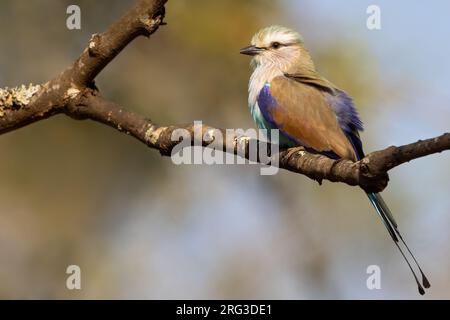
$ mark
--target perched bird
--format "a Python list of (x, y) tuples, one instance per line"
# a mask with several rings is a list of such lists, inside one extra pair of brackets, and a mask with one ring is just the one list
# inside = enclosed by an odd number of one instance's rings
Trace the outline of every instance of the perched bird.
[[(253, 56), (251, 63), (253, 70), (249, 84), (249, 105), (250, 111), (257, 126), (263, 129), (279, 129), (279, 143), (281, 147), (301, 146), (334, 159), (344, 158), (357, 161), (363, 158), (364, 154), (359, 132), (363, 130), (363, 124), (349, 95), (318, 74), (309, 53), (305, 47), (302, 37), (296, 31), (280, 26), (271, 26), (261, 30), (254, 35), (251, 41), (251, 46), (241, 49), (240, 53)], [(386, 204), (379, 193), (366, 193), (369, 199), (407, 263), (416, 281), (420, 294), (424, 294), (424, 288), (429, 288), (430, 284), (412, 253), (398, 230), (398, 226)], [(422, 285), (405, 253), (409, 253), (417, 267), (422, 277)], [(407, 251), (402, 250), (403, 245)]]

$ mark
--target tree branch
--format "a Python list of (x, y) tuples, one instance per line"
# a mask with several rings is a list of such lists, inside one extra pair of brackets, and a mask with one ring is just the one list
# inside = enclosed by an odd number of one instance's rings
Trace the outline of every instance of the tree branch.
[[(90, 119), (109, 126), (130, 135), (166, 156), (170, 155), (177, 143), (171, 136), (176, 129), (185, 129), (191, 135), (191, 143), (221, 150), (249, 158), (249, 141), (247, 137), (228, 136), (225, 131), (202, 125), (201, 137), (209, 136), (209, 139), (199, 139), (193, 124), (170, 126), (158, 126), (149, 120), (126, 110), (113, 102), (104, 99), (95, 87), (94, 79), (129, 43), (139, 36), (151, 36), (164, 22), (164, 6), (167, 0), (140, 0), (104, 33), (93, 35), (88, 46), (74, 63), (57, 77), (42, 85), (0, 90), (0, 135), (58, 114), (63, 113), (75, 119)], [(417, 158), (450, 149), (450, 132), (438, 137), (398, 147), (393, 146), (369, 154), (359, 162), (352, 162), (348, 160), (334, 160), (319, 154), (315, 154), (300, 147), (281, 151), (272, 157), (278, 157), (280, 168), (305, 175), (319, 182), (326, 180), (345, 183), (354, 186), (359, 186), (367, 192), (380, 192), (386, 187), (389, 179), (387, 172), (397, 166)], [(224, 140), (214, 140), (215, 132), (220, 132)]]
[[(302, 148), (293, 148), (281, 151), (278, 155), (279, 167), (287, 170), (305, 175), (320, 183), (324, 180), (344, 183), (354, 186), (359, 186), (367, 192), (380, 192), (386, 187), (389, 179), (387, 173), (391, 169), (404, 163), (420, 157), (450, 149), (450, 132), (437, 137), (398, 147), (392, 146), (380, 151), (373, 152), (357, 163), (349, 160), (334, 160), (322, 155), (309, 152)], [(67, 114), (77, 119), (90, 119), (107, 125), (132, 136), (151, 148), (159, 150), (162, 155), (170, 156), (174, 147), (178, 144), (178, 140), (173, 139), (173, 132), (178, 129), (187, 130), (191, 137), (191, 145), (195, 144), (239, 155), (249, 159), (249, 138), (242, 136), (228, 136), (225, 130), (203, 125), (201, 129), (201, 134), (195, 134), (194, 124), (163, 126), (158, 126), (151, 121), (131, 112), (120, 106), (103, 98), (97, 90), (87, 90), (68, 109)], [(217, 130), (224, 139), (219, 140), (220, 146), (213, 139)], [(203, 137), (200, 141), (198, 141), (198, 137)], [(205, 140), (204, 137), (211, 137)]]
[(94, 86), (93, 82), (95, 78), (107, 64), (113, 60), (132, 40), (139, 36), (149, 36), (154, 33), (163, 22), (165, 11), (164, 6), (167, 0), (140, 0), (102, 34), (94, 34), (89, 42), (88, 46), (74, 63), (57, 77), (40, 86), (38, 91), (33, 93), (27, 100), (11, 98), (12, 94), (20, 95), (24, 93), (18, 88), (13, 92), (3, 92), (3, 96), (0, 95), (0, 134), (8, 132), (47, 118), (56, 114), (64, 112), (64, 108), (84, 90), (88, 87)]

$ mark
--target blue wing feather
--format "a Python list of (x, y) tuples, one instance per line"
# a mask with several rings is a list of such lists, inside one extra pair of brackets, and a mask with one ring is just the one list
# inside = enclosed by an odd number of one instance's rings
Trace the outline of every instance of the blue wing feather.
[(351, 97), (347, 95), (343, 90), (335, 89), (333, 93), (325, 92), (324, 93), (326, 96), (328, 102), (335, 112), (340, 126), (342, 130), (350, 132), (353, 131), (363, 131), (363, 124), (359, 117), (358, 113), (354, 105)]
[(351, 143), (356, 154), (358, 160), (362, 159), (364, 156), (362, 145), (358, 132), (364, 130), (362, 121), (360, 120), (359, 115), (353, 103), (352, 98), (343, 91), (336, 88), (333, 93), (325, 92), (328, 101), (330, 105), (334, 110), (336, 114), (339, 124), (341, 128), (344, 132)]
[(279, 129), (272, 116), (269, 109), (276, 108), (278, 104), (276, 100), (270, 93), (270, 86), (269, 84), (265, 84), (261, 90), (257, 98), (257, 102), (262, 116), (263, 116), (265, 121), (269, 124), (270, 128), (275, 129)]
[(351, 143), (356, 154), (357, 160), (362, 160), (360, 159), (364, 158), (364, 154), (361, 141), (358, 134), (354, 131), (348, 132), (350, 131), (344, 131), (344, 132)]

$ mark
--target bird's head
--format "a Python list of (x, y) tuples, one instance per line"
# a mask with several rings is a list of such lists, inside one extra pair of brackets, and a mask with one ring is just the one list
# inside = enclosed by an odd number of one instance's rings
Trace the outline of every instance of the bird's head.
[(242, 54), (253, 56), (252, 63), (252, 67), (265, 66), (270, 66), (280, 68), (283, 72), (287, 72), (299, 64), (309, 64), (313, 67), (311, 59), (303, 44), (303, 40), (299, 33), (285, 27), (275, 25), (261, 29), (253, 37), (251, 41), (251, 45), (240, 50), (241, 55)]

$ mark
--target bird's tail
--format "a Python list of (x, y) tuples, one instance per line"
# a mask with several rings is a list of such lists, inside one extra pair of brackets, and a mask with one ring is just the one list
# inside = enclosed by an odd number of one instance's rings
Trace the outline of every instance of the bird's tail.
[[(378, 214), (381, 218), (390, 235), (404, 258), (414, 276), (416, 282), (418, 286), (419, 293), (423, 295), (425, 292), (423, 287), (428, 288), (430, 287), (430, 283), (424, 274), (418, 262), (407, 245), (400, 233), (398, 229), (398, 226), (393, 216), (380, 194), (376, 193), (367, 193), (368, 196), (372, 204), (375, 208)], [(412, 258), (420, 273), (422, 277), (422, 284), (420, 283), (416, 274), (409, 260), (400, 246), (404, 246), (409, 254)]]

